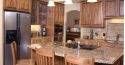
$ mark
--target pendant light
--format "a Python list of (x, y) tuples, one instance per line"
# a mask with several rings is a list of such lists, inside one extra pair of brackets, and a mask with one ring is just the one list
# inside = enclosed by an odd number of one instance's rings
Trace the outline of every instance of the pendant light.
[(97, 0), (87, 0), (87, 2), (97, 2)]
[(52, 7), (55, 6), (54, 1), (53, 0), (49, 0), (48, 5), (48, 6)]
[(73, 4), (72, 0), (65, 0), (65, 3), (63, 4)]

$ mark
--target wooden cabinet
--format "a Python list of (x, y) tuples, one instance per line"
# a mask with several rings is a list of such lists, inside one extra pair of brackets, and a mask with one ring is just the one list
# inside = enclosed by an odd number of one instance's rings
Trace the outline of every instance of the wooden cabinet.
[(102, 3), (81, 3), (80, 8), (81, 12), (80, 10), (80, 23), (82, 27), (103, 27), (104, 26), (103, 19), (103, 8), (102, 10), (103, 6), (102, 8)]
[(55, 11), (55, 7), (48, 7), (47, 4), (49, 3), (45, 2), (47, 0), (42, 1), (44, 0), (33, 0), (32, 3), (32, 12), (31, 17), (32, 17), (31, 21), (31, 25), (36, 24), (34, 25), (38, 24), (42, 26), (45, 26), (47, 29), (47, 36), (51, 37), (52, 41), (54, 38), (54, 21), (55, 21), (54, 17)]
[(31, 19), (31, 24), (38, 24), (38, 18), (39, 20), (38, 13), (38, 1), (34, 0), (32, 2), (32, 6)]
[(55, 23), (59, 24), (57, 23), (62, 24), (64, 23), (64, 4), (59, 3), (55, 3)]
[(122, 0), (105, 0), (104, 7), (105, 5), (105, 17), (123, 17), (124, 15), (124, 1)]
[(32, 16), (31, 24), (35, 24), (46, 25), (47, 23), (47, 10), (48, 6), (47, 8), (47, 2), (39, 1), (36, 0), (32, 1), (32, 11), (31, 18)]
[(7, 10), (17, 11), (26, 12), (31, 12), (31, 0), (5, 0), (4, 3), (4, 9)]
[(55, 29), (54, 34), (54, 41), (62, 42), (63, 38), (63, 32), (64, 18), (64, 4), (58, 3), (56, 1), (54, 11), (55, 12), (54, 17), (54, 26), (55, 24), (54, 29)]
[(46, 25), (47, 23), (47, 3), (45, 2), (40, 2), (39, 5), (39, 23), (42, 25)]
[(116, 6), (117, 0), (105, 0), (105, 5), (104, 3), (105, 7), (105, 16), (108, 17), (112, 17), (117, 15), (118, 14), (117, 11), (117, 4)]
[(124, 0), (120, 0), (120, 16), (124, 17)]
[(31, 12), (31, 0), (17, 0), (18, 5), (17, 8), (18, 11)]
[(4, 9), (16, 10), (16, 6), (17, 8), (16, 4), (17, 6), (16, 0), (4, 0)]

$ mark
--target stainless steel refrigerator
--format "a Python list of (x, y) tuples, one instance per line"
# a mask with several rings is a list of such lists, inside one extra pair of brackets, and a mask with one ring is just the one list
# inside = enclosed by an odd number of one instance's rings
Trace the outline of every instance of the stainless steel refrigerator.
[(29, 59), (30, 57), (30, 49), (26, 46), (29, 45), (30, 45), (30, 29), (31, 31), (30, 27), (31, 15), (27, 13), (13, 12), (9, 11), (5, 11), (4, 14), (4, 21), (5, 19), (4, 26), (5, 24), (4, 30), (5, 34), (4, 35), (4, 62), (5, 64), (3, 65), (12, 65), (12, 54), (10, 44), (12, 41), (16, 41), (17, 45), (17, 49), (18, 59)]

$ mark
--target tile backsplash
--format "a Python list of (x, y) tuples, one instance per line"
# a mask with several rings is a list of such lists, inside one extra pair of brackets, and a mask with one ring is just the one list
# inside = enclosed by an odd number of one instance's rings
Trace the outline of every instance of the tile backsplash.
[(107, 34), (106, 35), (106, 40), (111, 40), (115, 41), (116, 39), (117, 34), (120, 34), (119, 41), (124, 41), (124, 22), (123, 24), (124, 20), (122, 19), (109, 19), (105, 21), (106, 25), (105, 23), (105, 28), (81, 28), (81, 39), (83, 39), (83, 36), (90, 33), (90, 30), (93, 29), (93, 35), (94, 37), (92, 38), (96, 39), (95, 34), (95, 33), (99, 33), (98, 34), (101, 40), (102, 36), (103, 38), (103, 33)]

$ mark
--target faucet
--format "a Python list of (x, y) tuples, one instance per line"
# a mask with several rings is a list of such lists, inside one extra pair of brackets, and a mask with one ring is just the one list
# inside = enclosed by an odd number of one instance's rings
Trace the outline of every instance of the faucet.
[(120, 42), (119, 41), (119, 38), (121, 34), (117, 34), (116, 37), (116, 43)]

